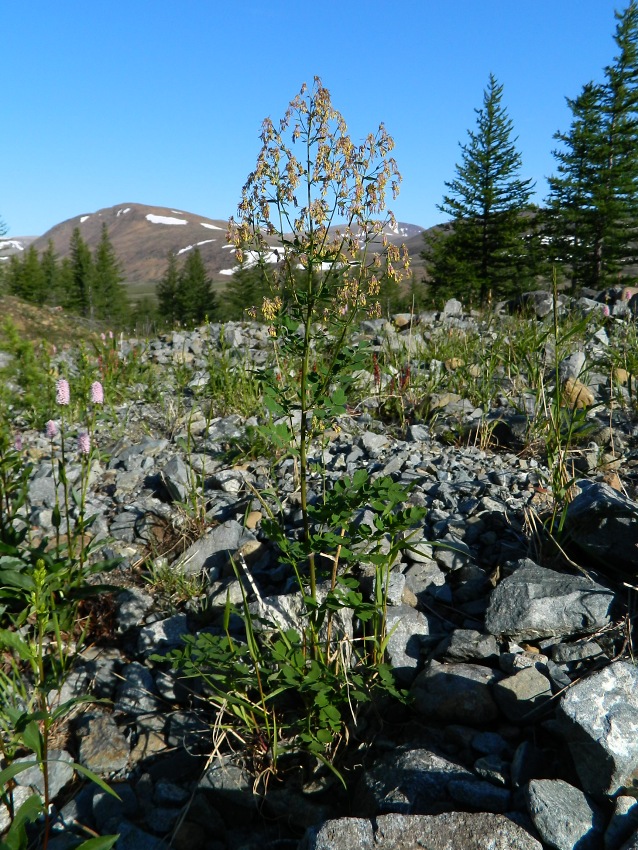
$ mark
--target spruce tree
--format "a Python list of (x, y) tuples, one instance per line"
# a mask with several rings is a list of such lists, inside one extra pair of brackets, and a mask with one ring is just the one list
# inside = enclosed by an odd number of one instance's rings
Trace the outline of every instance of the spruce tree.
[(83, 316), (90, 316), (93, 310), (92, 297), (92, 285), (93, 263), (90, 249), (82, 237), (79, 228), (75, 227), (70, 240), (70, 275), (67, 288), (64, 294), (64, 301), (63, 306)]
[(210, 319), (218, 314), (218, 305), (211, 289), (212, 283), (205, 268), (198, 246), (189, 252), (178, 278), (177, 298), (176, 298), (179, 320), (187, 324), (202, 322), (207, 315)]
[(157, 285), (156, 292), (158, 303), (158, 311), (161, 318), (172, 327), (180, 319), (177, 298), (179, 279), (179, 275), (176, 256), (174, 252), (169, 252), (167, 260), (167, 266), (163, 276)]
[(107, 225), (103, 223), (100, 240), (94, 252), (91, 282), (93, 315), (97, 318), (112, 320), (116, 322), (123, 322), (129, 314), (129, 307), (125, 289), (123, 285), (123, 275), (113, 247), (109, 237)]
[(521, 157), (512, 138), (513, 124), (501, 102), (504, 88), (491, 73), (483, 98), (483, 107), (477, 110), (477, 126), (475, 131), (468, 131), (469, 143), (460, 145), (463, 159), (456, 167), (456, 178), (444, 184), (449, 191), (438, 209), (453, 219), (449, 228), (441, 230), (424, 254), (434, 289), (447, 288), (449, 292), (485, 304), (492, 295), (507, 294), (515, 289), (526, 262), (526, 248), (524, 234), (530, 223), (522, 214), (528, 207), (533, 190), (533, 181), (520, 178)]
[(613, 64), (605, 68), (605, 78), (603, 84), (587, 83), (577, 98), (566, 100), (573, 114), (569, 132), (554, 134), (562, 146), (553, 152), (557, 162), (557, 174), (550, 177), (546, 232), (553, 258), (567, 266), (574, 292), (581, 286), (599, 289), (616, 282), (624, 267), (638, 260), (638, 3), (633, 0), (623, 13), (616, 13), (618, 23), (614, 38), (619, 50)]
[(41, 254), (40, 263), (46, 292), (48, 293), (47, 298), (48, 303), (55, 305), (60, 304), (62, 299), (61, 276), (57, 253), (52, 239), (49, 239), (45, 251)]

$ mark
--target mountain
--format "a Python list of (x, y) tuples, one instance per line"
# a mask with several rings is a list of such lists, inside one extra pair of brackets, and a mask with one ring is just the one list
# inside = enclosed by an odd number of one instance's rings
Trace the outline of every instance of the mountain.
[[(32, 242), (39, 252), (45, 251), (49, 240), (53, 241), (56, 251), (61, 258), (68, 255), (70, 238), (74, 229), (79, 228), (82, 237), (93, 251), (99, 241), (103, 224), (107, 224), (110, 240), (121, 264), (127, 284), (156, 284), (165, 272), (169, 252), (174, 252), (180, 260), (197, 245), (203, 260), (213, 281), (226, 284), (231, 276), (235, 265), (232, 247), (226, 243), (227, 220), (210, 218), (181, 210), (133, 203), (124, 203), (88, 214), (78, 215), (55, 226)], [(405, 241), (416, 262), (423, 245), (422, 236), (423, 229), (415, 225), (398, 222), (396, 228), (387, 228), (385, 234), (389, 241), (399, 244)]]

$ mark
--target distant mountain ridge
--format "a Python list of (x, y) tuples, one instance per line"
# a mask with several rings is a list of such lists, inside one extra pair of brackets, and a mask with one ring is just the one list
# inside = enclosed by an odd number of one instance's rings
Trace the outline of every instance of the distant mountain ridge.
[[(99, 242), (103, 224), (107, 224), (110, 240), (122, 267), (126, 282), (132, 284), (157, 283), (166, 271), (168, 253), (173, 252), (180, 259), (197, 245), (212, 281), (227, 284), (232, 276), (235, 264), (232, 248), (226, 241), (227, 220), (211, 218), (177, 209), (133, 203), (123, 203), (91, 213), (81, 214), (60, 223), (39, 237), (21, 237), (0, 239), (0, 257), (23, 251), (32, 243), (39, 252), (44, 251), (51, 239), (60, 258), (68, 256), (70, 238), (76, 226), (92, 251)], [(397, 221), (397, 228), (387, 228), (385, 234), (389, 241), (399, 244), (405, 241), (416, 265), (423, 246), (422, 227)]]

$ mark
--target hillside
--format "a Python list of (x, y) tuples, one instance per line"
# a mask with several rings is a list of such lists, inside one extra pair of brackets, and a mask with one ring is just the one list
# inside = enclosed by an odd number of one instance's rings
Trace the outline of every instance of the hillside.
[[(91, 250), (99, 241), (103, 223), (107, 225), (111, 241), (124, 271), (126, 282), (130, 285), (155, 284), (164, 274), (168, 253), (173, 252), (180, 258), (197, 245), (213, 282), (227, 284), (234, 265), (232, 249), (226, 242), (227, 221), (223, 219), (211, 219), (201, 215), (180, 210), (134, 203), (124, 203), (89, 214), (79, 215), (60, 223), (32, 242), (39, 251), (43, 251), (51, 239), (60, 258), (68, 255), (71, 234), (77, 226)], [(385, 234), (390, 241), (400, 244), (405, 241), (416, 265), (422, 248), (422, 227), (398, 222), (396, 229), (390, 230)]]

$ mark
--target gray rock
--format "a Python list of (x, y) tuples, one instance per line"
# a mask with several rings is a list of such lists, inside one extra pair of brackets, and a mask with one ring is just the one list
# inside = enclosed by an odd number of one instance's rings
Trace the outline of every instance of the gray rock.
[(490, 782), (476, 779), (471, 780), (451, 780), (448, 784), (448, 790), (452, 798), (462, 805), (482, 812), (505, 813), (511, 808), (511, 794), (506, 788), (496, 786)]
[(165, 465), (161, 472), (162, 479), (167, 490), (171, 498), (177, 502), (186, 502), (195, 485), (195, 475), (186, 464), (180, 456), (175, 456)]
[[(72, 765), (73, 759), (70, 754), (63, 750), (53, 749), (48, 752), (47, 773), (50, 799), (54, 797), (73, 779), (74, 769)], [(44, 776), (39, 766), (35, 765), (24, 770), (15, 776), (16, 784), (24, 787), (28, 786), (42, 795), (44, 794)], [(34, 761), (33, 755), (14, 759), (14, 764), (26, 763)]]
[(404, 686), (410, 684), (413, 680), (421, 666), (421, 654), (422, 638), (430, 634), (430, 626), (428, 620), (422, 613), (407, 605), (399, 605), (387, 608), (386, 627), (389, 635), (387, 647), (388, 659), (399, 682)]
[(473, 774), (462, 766), (428, 749), (416, 748), (391, 753), (376, 762), (372, 768), (364, 774), (356, 789), (355, 795), (354, 814), (371, 817), (381, 813), (394, 812), (412, 814), (439, 812), (443, 802), (449, 804), (451, 800), (447, 787), (450, 780), (457, 779), (474, 779)]
[(308, 830), (299, 845), (299, 850), (374, 850), (477, 850), (542, 850), (541, 844), (522, 828), (511, 820), (499, 814), (456, 812), (450, 812), (432, 816), (392, 814), (382, 815), (375, 819), (374, 830), (370, 821), (354, 818), (344, 818), (327, 822), (320, 827)]
[(119, 592), (115, 600), (116, 608), (116, 630), (119, 635), (123, 634), (135, 627), (141, 626), (154, 603), (153, 597), (150, 594), (139, 588), (131, 587), (133, 588), (127, 588)]
[(584, 351), (577, 351), (561, 361), (559, 365), (559, 374), (560, 378), (563, 382), (570, 378), (575, 379), (579, 379), (583, 370), (585, 365), (586, 357)]
[(557, 716), (570, 747), (573, 760), (584, 790), (596, 797), (616, 794), (625, 786), (631, 787), (638, 776), (638, 670), (629, 662), (616, 662), (578, 682), (565, 693), (558, 706)]
[(448, 300), (444, 306), (443, 311), (443, 315), (446, 317), (459, 317), (463, 315), (463, 306), (461, 302), (453, 298)]
[(193, 543), (186, 551), (175, 568), (183, 570), (186, 575), (198, 575), (205, 570), (210, 581), (220, 580), (222, 570), (228, 563), (231, 556), (235, 554), (240, 547), (249, 540), (255, 540), (254, 536), (244, 530), (243, 526), (235, 520), (229, 520), (210, 529), (205, 536)]
[(112, 716), (107, 714), (86, 714), (79, 719), (75, 727), (76, 735), (79, 740), (79, 748), (78, 759), (81, 764), (100, 776), (109, 776), (124, 769), (128, 763), (129, 753), (129, 745), (127, 740), (116, 724)]
[(621, 842), (629, 839), (634, 832), (638, 833), (638, 801), (633, 797), (621, 795), (614, 800), (615, 807), (614, 812), (609, 822), (605, 833), (604, 842), (606, 850), (615, 850), (620, 846)]
[(135, 716), (157, 712), (160, 704), (156, 695), (157, 691), (151, 671), (138, 662), (132, 662), (124, 666), (121, 679), (116, 689), (116, 697), (114, 705), (114, 712)]
[(527, 667), (514, 674), (494, 684), (493, 691), (494, 697), (500, 709), (511, 722), (518, 724), (528, 724), (537, 722), (549, 705), (552, 698), (552, 692), (549, 679), (535, 667)]
[(583, 553), (594, 560), (603, 570), (622, 571), (634, 577), (636, 572), (636, 552), (638, 545), (638, 504), (606, 484), (584, 480), (576, 483), (580, 493), (569, 503), (566, 514), (565, 529), (574, 545)]
[(499, 658), (499, 650), (497, 642), (493, 635), (486, 635), (475, 630), (465, 629), (455, 629), (453, 633), (435, 650), (436, 657), (451, 662), (472, 662), (479, 661), (491, 664), (497, 663)]
[(179, 613), (164, 619), (156, 621), (140, 629), (137, 644), (137, 649), (140, 654), (144, 655), (156, 652), (164, 652), (181, 645), (183, 636), (189, 633), (186, 614)]
[(143, 830), (127, 821), (123, 821), (118, 824), (116, 831), (119, 835), (117, 843), (117, 850), (168, 850), (169, 845), (159, 838)]
[(572, 635), (595, 631), (610, 622), (610, 609), (614, 600), (614, 594), (602, 585), (589, 581), (583, 576), (570, 576), (540, 567), (528, 558), (509, 565), (514, 567), (514, 573), (502, 580), (492, 592), (485, 618), (486, 630), (495, 635), (510, 635), (518, 639), (531, 640), (553, 636)]
[(638, 850), (638, 830), (621, 846), (620, 850)]
[(530, 815), (543, 841), (555, 850), (596, 850), (601, 847), (603, 837), (604, 819), (601, 812), (586, 796), (583, 792), (563, 780), (535, 779), (530, 781), (525, 791), (526, 804)]
[(419, 674), (412, 685), (411, 692), (416, 710), (426, 717), (453, 723), (484, 724), (494, 721), (498, 716), (498, 709), (491, 692), (491, 686), (501, 677), (500, 673), (483, 666), (463, 663), (441, 664), (432, 660), (426, 669)]

